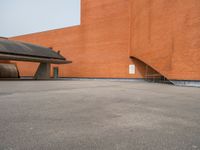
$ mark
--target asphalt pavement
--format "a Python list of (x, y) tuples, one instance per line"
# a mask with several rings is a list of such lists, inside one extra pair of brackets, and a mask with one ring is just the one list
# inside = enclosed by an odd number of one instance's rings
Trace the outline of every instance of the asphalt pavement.
[(200, 88), (184, 87), (179, 87), (166, 84), (148, 83), (140, 81), (120, 81), (98, 80), (77, 80), (71, 81), (0, 81), (0, 150), (200, 150)]

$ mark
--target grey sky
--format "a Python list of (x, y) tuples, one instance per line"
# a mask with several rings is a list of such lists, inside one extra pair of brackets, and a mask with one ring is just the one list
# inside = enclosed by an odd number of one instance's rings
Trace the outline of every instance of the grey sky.
[(80, 24), (80, 0), (0, 0), (0, 36), (7, 37), (15, 36), (20, 35), (38, 32), (61, 28), (69, 26), (78, 25)]

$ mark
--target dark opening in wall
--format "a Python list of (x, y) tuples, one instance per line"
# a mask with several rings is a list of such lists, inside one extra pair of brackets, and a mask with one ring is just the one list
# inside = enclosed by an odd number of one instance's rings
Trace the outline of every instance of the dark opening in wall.
[(158, 72), (151, 67), (146, 64), (145, 73), (145, 80), (151, 82), (163, 83), (167, 83), (171, 84), (171, 82), (166, 78)]
[(145, 80), (150, 82), (163, 83), (174, 84), (170, 81), (163, 75), (157, 71), (149, 65), (139, 59), (135, 57), (133, 57), (131, 56), (130, 58), (138, 61), (144, 65), (141, 66), (145, 67), (141, 70), (144, 70), (142, 74), (144, 79)]

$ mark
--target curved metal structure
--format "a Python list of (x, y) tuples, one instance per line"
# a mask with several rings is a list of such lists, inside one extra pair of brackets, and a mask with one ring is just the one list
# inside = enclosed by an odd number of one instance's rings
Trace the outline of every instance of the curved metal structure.
[(16, 65), (14, 64), (8, 64), (0, 63), (0, 78), (19, 78), (19, 73)]
[[(36, 78), (34, 79), (46, 79), (50, 78), (50, 64), (65, 64), (70, 63), (72, 62), (67, 60), (58, 52), (53, 51), (51, 48), (48, 48), (40, 46), (22, 42), (10, 40), (4, 38), (0, 38), (0, 60), (6, 60), (23, 61), (36, 62), (40, 62), (40, 64), (38, 69), (34, 77)], [(10, 70), (14, 70), (10, 72), (9, 69), (10, 64), (5, 65), (4, 63), (0, 69), (0, 75), (2, 75), (4, 77), (9, 77), (13, 75), (15, 76), (17, 76), (12, 72), (17, 72), (13, 69)]]
[(17, 60), (22, 61), (41, 62), (46, 62), (50, 63), (59, 64), (70, 63), (70, 61), (68, 61), (62, 56), (58, 53), (49, 48), (44, 47), (27, 43), (16, 41), (5, 39), (1, 39), (0, 37), (0, 59), (3, 60)]

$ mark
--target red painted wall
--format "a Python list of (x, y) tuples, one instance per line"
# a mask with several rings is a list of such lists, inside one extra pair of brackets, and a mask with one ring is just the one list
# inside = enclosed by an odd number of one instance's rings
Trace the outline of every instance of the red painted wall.
[[(107, 78), (139, 78), (144, 77), (145, 71), (145, 64), (135, 59), (130, 59), (130, 55), (146, 63), (165, 76), (170, 79), (200, 80), (200, 32), (200, 0), (111, 0), (82, 0), (81, 26), (72, 27), (27, 35), (11, 38), (13, 39), (51, 47), (56, 50), (60, 50), (63, 55), (74, 62), (71, 64), (59, 66), (61, 77), (89, 77), (96, 78), (100, 77)], [(19, 62), (20, 76), (33, 76), (37, 68), (37, 64), (24, 62)], [(130, 75), (128, 69), (129, 64), (136, 64), (136, 75)]]

